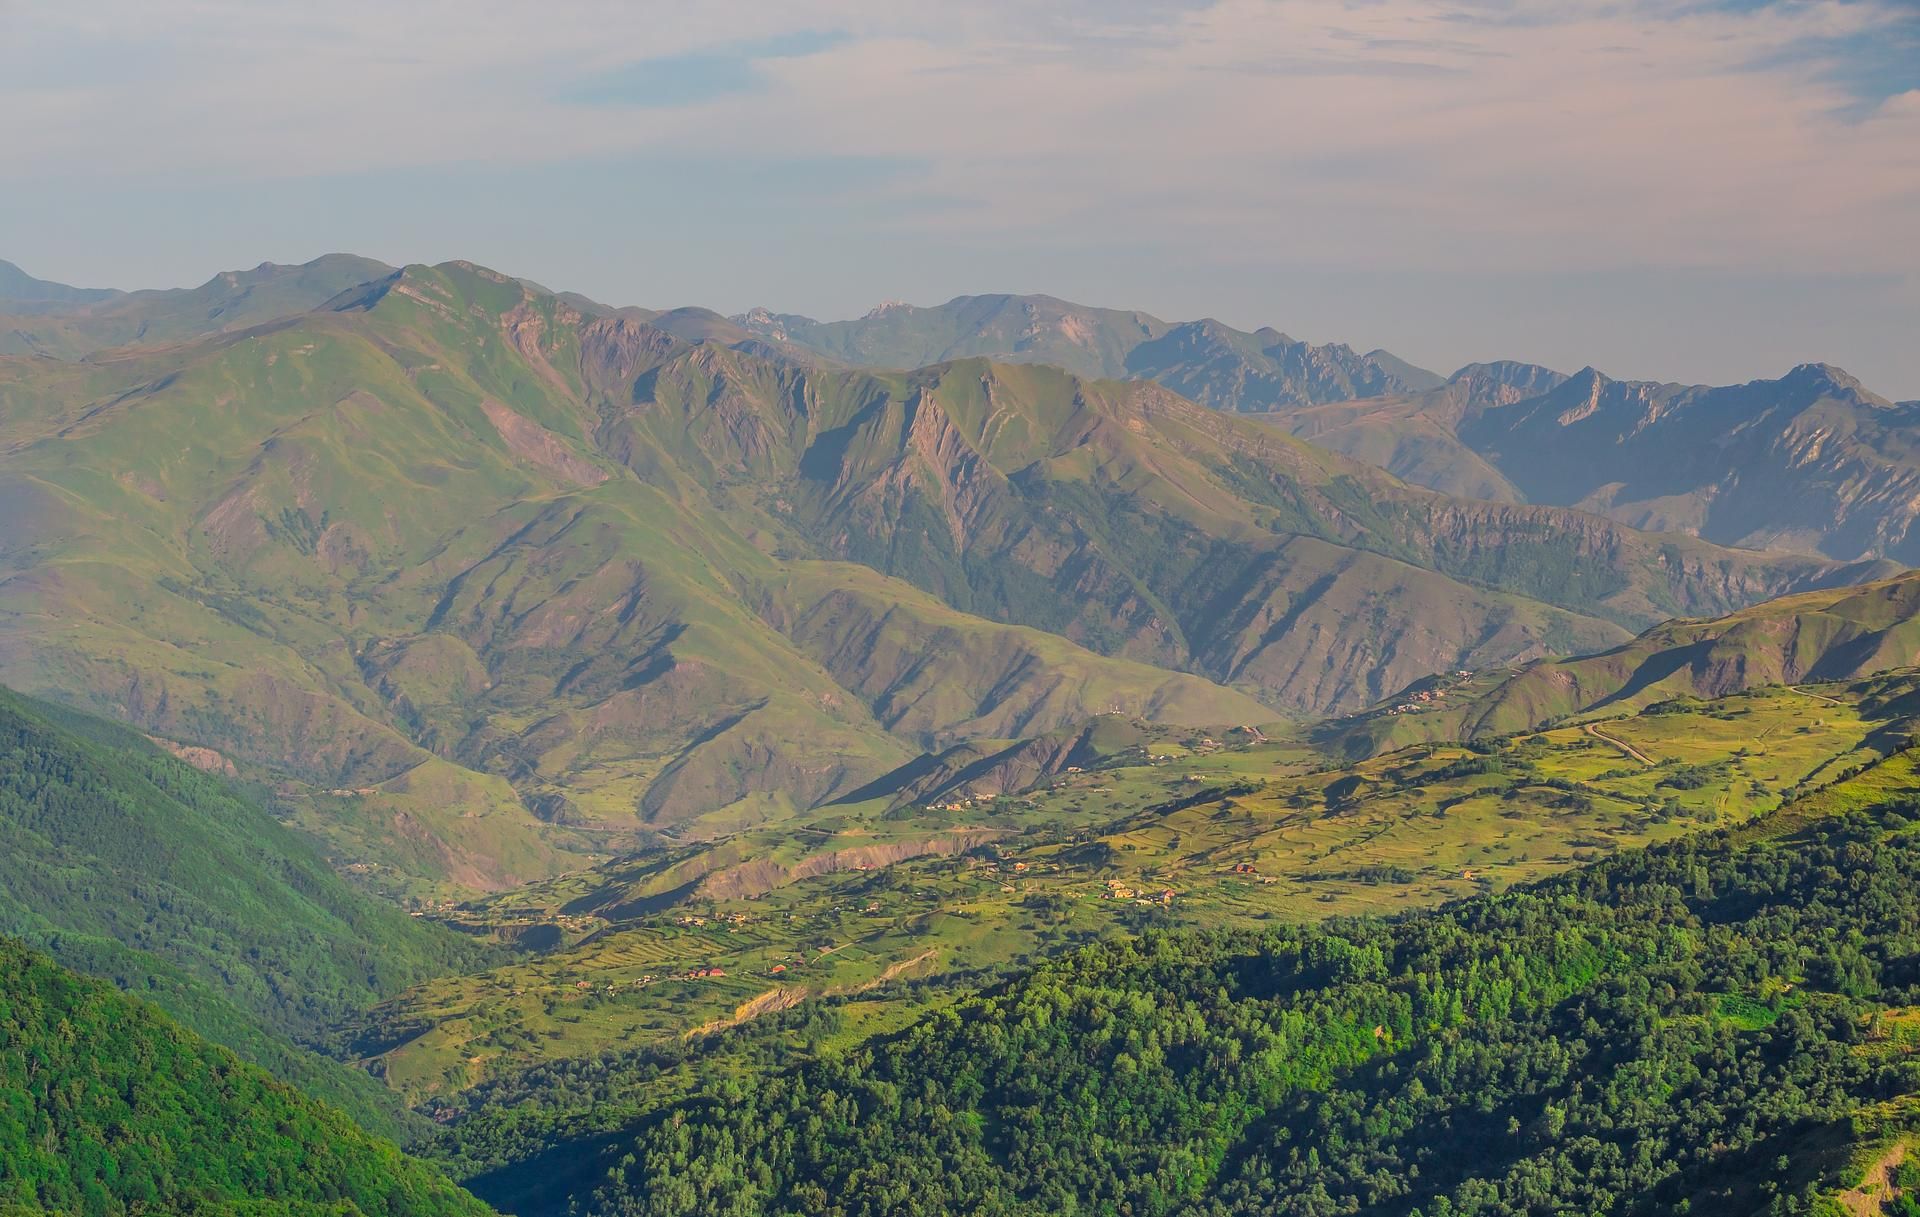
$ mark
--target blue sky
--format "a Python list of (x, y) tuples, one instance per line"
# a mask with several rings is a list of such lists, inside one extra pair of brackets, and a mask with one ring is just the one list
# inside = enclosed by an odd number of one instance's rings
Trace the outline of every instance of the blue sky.
[(1723, 4), (1580, 0), (1229, 0), (1218, 3), (654, 3), (341, 0), (322, 6), (216, 0), (75, 5), (0, 0), (0, 104), (16, 117), (0, 144), (0, 255), (50, 279), (128, 287), (200, 282), (219, 269), (348, 249), (395, 262), (467, 258), (614, 302), (853, 315), (888, 297), (931, 303), (965, 292), (1028, 291), (1385, 348), (1441, 370), (1501, 356), (1675, 380), (1739, 381), (1826, 358), (1894, 397), (1920, 398), (1920, 5), (1908, 0)]

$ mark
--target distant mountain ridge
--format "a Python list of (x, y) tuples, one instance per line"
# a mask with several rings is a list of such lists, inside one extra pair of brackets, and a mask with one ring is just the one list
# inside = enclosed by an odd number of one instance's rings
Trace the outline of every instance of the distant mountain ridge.
[(890, 302), (853, 321), (827, 322), (757, 308), (731, 319), (749, 331), (851, 364), (905, 369), (972, 356), (1054, 365), (1089, 378), (1151, 378), (1193, 400), (1222, 409), (1251, 412), (1353, 397), (1421, 391), (1441, 384), (1442, 378), (1378, 349), (1361, 355), (1343, 343), (1317, 346), (1268, 328), (1246, 333), (1211, 318), (1174, 324), (1142, 312), (1087, 307), (1047, 295), (962, 296), (930, 309)]
[(1831, 364), (1801, 364), (1782, 377), (1720, 387), (1613, 380), (1590, 366), (1570, 377), (1531, 364), (1469, 365), (1436, 390), (1304, 407), (1273, 416), (1291, 433), (1446, 492), (1512, 502), (1552, 503), (1597, 512), (1639, 528), (1687, 533), (1732, 546), (1794, 550), (1839, 558), (1885, 557), (1908, 564), (1920, 561), (1920, 405), (1890, 402)]
[(87, 289), (36, 278), (12, 262), (0, 260), (0, 312), (33, 312), (78, 306), (114, 298), (124, 294), (114, 289)]
[(223, 272), (197, 287), (126, 292), (108, 289), (80, 289), (30, 278), (10, 263), (0, 262), (0, 354), (37, 354), (69, 359), (128, 344), (156, 345), (186, 341), (306, 311), (357, 285), (392, 274), (394, 269), (374, 260), (346, 254), (329, 254), (297, 266), (263, 263), (251, 270)]

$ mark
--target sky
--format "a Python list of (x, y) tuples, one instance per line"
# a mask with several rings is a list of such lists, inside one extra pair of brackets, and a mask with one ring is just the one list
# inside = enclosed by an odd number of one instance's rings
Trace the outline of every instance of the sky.
[(1627, 377), (1722, 383), (1775, 375), (1809, 359), (1836, 362), (1891, 398), (1920, 398), (1920, 0), (1226, 0), (1170, 4), (1144, 0), (760, 0), (754, 2), (275, 0), (0, 0), (0, 255), (43, 277), (85, 286), (186, 286), (223, 270), (347, 250), (398, 264), (464, 258), (613, 303), (856, 316), (885, 299), (935, 304), (957, 294), (1020, 291), (1386, 349), (1443, 373), (1474, 359), (1512, 358)]

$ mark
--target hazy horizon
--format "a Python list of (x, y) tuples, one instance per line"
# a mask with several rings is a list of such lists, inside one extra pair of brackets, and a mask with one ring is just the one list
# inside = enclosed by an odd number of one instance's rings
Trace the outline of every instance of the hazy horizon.
[(1629, 378), (1720, 383), (1770, 376), (1810, 359), (1835, 363), (1892, 398), (1920, 398), (1920, 9), (1896, 0), (1687, 3), (1244, 2), (940, 8), (852, 3), (686, 9), (577, 3), (565, 22), (506, 5), (405, 9), (353, 2), (318, 11), (206, 1), (180, 13), (120, 3), (83, 14), (35, 4), (0, 5), (0, 96), (36, 122), (12, 135), (0, 208), (0, 253), (37, 276), (84, 286), (185, 286), (227, 269), (342, 250), (395, 262), (467, 259), (615, 303), (858, 316), (885, 298), (930, 305), (961, 294), (1026, 293), (1374, 347), (1440, 371), (1502, 357)]

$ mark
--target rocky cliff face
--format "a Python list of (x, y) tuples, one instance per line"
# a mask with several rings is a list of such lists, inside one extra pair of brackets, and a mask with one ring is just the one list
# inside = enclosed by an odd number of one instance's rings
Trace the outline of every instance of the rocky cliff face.
[(1727, 545), (1794, 550), (1847, 560), (1885, 558), (1904, 563), (1920, 561), (1915, 522), (1920, 506), (1920, 408), (1888, 402), (1829, 364), (1806, 364), (1777, 379), (1720, 387), (1616, 381), (1589, 367), (1569, 379), (1539, 368), (1510, 365), (1470, 365), (1439, 389), (1302, 408), (1275, 416), (1291, 433), (1376, 464), (1419, 484), (1473, 496), (1576, 507), (1646, 530), (1682, 532)]

